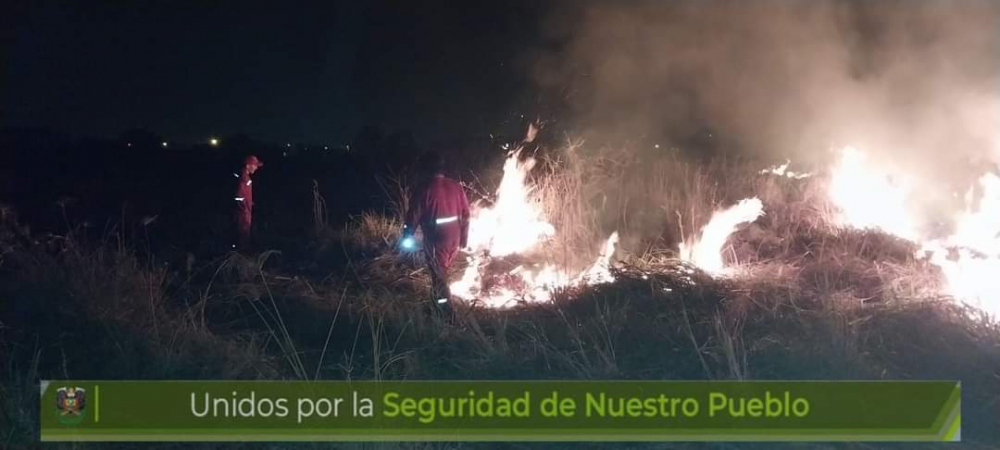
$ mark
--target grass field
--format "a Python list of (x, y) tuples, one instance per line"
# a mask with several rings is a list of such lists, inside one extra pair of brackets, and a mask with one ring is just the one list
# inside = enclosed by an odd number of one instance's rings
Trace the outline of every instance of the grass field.
[[(498, 310), (460, 304), (458, 321), (449, 324), (426, 304), (429, 279), (418, 256), (398, 252), (399, 211), (368, 212), (345, 224), (328, 223), (324, 199), (316, 193), (312, 235), (291, 238), (298, 251), (263, 251), (253, 255), (227, 254), (208, 260), (191, 257), (169, 259), (145, 252), (141, 225), (91, 236), (72, 228), (62, 235), (43, 238), (24, 234), (14, 214), (3, 214), (0, 269), (0, 403), (0, 447), (37, 447), (37, 379), (651, 379), (955, 379), (963, 381), (963, 448), (1000, 448), (1000, 327), (994, 319), (940, 295), (940, 277), (933, 267), (913, 257), (914, 244), (876, 231), (840, 229), (831, 225), (832, 207), (824, 197), (820, 177), (798, 180), (759, 174), (759, 164), (721, 158), (697, 163), (676, 155), (648, 159), (617, 150), (584, 154), (581, 145), (571, 145), (548, 154), (534, 174), (546, 213), (559, 232), (544, 248), (546, 255), (569, 268), (589, 262), (611, 230), (622, 233), (613, 283), (563, 290), (551, 302)], [(730, 278), (715, 278), (699, 271), (689, 274), (677, 256), (677, 244), (706, 223), (714, 210), (751, 195), (762, 199), (766, 215), (732, 235), (724, 257), (736, 270)], [(949, 445), (829, 444), (622, 444), (620, 448), (943, 448)], [(367, 445), (302, 444), (302, 448), (495, 448), (497, 444), (403, 444)], [(511, 444), (504, 448), (607, 448), (606, 444), (539, 444)], [(388, 181), (386, 192), (402, 210), (406, 190)], [(67, 444), (67, 448), (131, 448), (135, 445)], [(477, 187), (488, 193), (496, 183), (485, 177)], [(192, 448), (200, 445), (162, 444), (159, 448)], [(251, 445), (207, 445), (203, 448), (243, 448)], [(260, 445), (253, 448), (285, 448), (289, 445)]]

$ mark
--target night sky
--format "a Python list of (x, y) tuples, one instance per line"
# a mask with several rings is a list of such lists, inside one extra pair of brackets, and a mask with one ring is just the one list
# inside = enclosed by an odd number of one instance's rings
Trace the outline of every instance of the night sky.
[(530, 55), (537, 42), (544, 7), (527, 0), (496, 2), (387, 2), (317, 2), (308, 6), (292, 6), (287, 2), (222, 2), (201, 0), (161, 2), (38, 1), (5, 7), (4, 32), (1, 126), (40, 126), (82, 135), (113, 137), (132, 127), (146, 128), (174, 141), (201, 141), (212, 135), (240, 133), (275, 142), (345, 142), (364, 125), (379, 125), (386, 131), (409, 130), (419, 137), (468, 136), (492, 132), (531, 105)]

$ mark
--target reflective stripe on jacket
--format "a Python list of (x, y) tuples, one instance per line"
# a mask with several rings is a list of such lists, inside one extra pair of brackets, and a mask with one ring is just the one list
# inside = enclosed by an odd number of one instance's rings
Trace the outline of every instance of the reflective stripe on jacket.
[[(470, 206), (463, 187), (456, 181), (439, 174), (422, 188), (415, 191), (410, 200), (409, 209), (406, 214), (405, 221), (406, 227), (412, 230), (417, 226), (438, 228), (444, 226), (451, 227), (457, 224), (460, 232), (463, 237), (467, 236), (470, 214)], [(425, 229), (425, 235), (429, 231)]]

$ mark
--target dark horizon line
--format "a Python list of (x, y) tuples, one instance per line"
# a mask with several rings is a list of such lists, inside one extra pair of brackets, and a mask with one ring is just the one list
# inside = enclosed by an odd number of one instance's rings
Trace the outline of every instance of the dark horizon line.
[[(291, 140), (279, 141), (257, 137), (251, 134), (242, 132), (223, 134), (207, 135), (202, 139), (195, 140), (187, 139), (169, 139), (149, 129), (137, 128), (126, 129), (122, 134), (132, 131), (148, 132), (159, 138), (157, 142), (136, 142), (147, 147), (163, 148), (162, 143), (167, 143), (167, 148), (226, 147), (226, 143), (235, 140), (241, 143), (247, 143), (275, 149), (288, 148), (311, 148), (348, 149), (355, 139), (367, 128), (362, 126), (352, 139), (344, 141), (319, 141)], [(129, 144), (122, 136), (112, 136), (93, 133), (77, 133), (50, 126), (38, 125), (9, 125), (0, 127), (0, 139), (39, 138), (62, 144), (77, 144), (87, 142), (97, 142), (109, 144)], [(408, 130), (388, 131), (378, 128), (382, 132), (381, 136), (384, 141), (397, 135), (410, 136), (418, 143), (423, 142), (428, 144), (445, 143), (493, 141), (500, 143), (517, 140), (517, 137), (508, 137), (495, 134), (465, 134), (457, 133), (450, 136), (420, 137)], [(218, 138), (218, 144), (214, 145), (209, 141)]]

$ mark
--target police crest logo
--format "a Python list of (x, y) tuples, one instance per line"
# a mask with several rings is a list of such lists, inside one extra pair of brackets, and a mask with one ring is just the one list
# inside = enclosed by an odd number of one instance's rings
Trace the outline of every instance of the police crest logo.
[(83, 421), (85, 413), (86, 401), (86, 390), (79, 387), (62, 387), (57, 390), (56, 403), (58, 416), (61, 423), (69, 425), (76, 425)]

